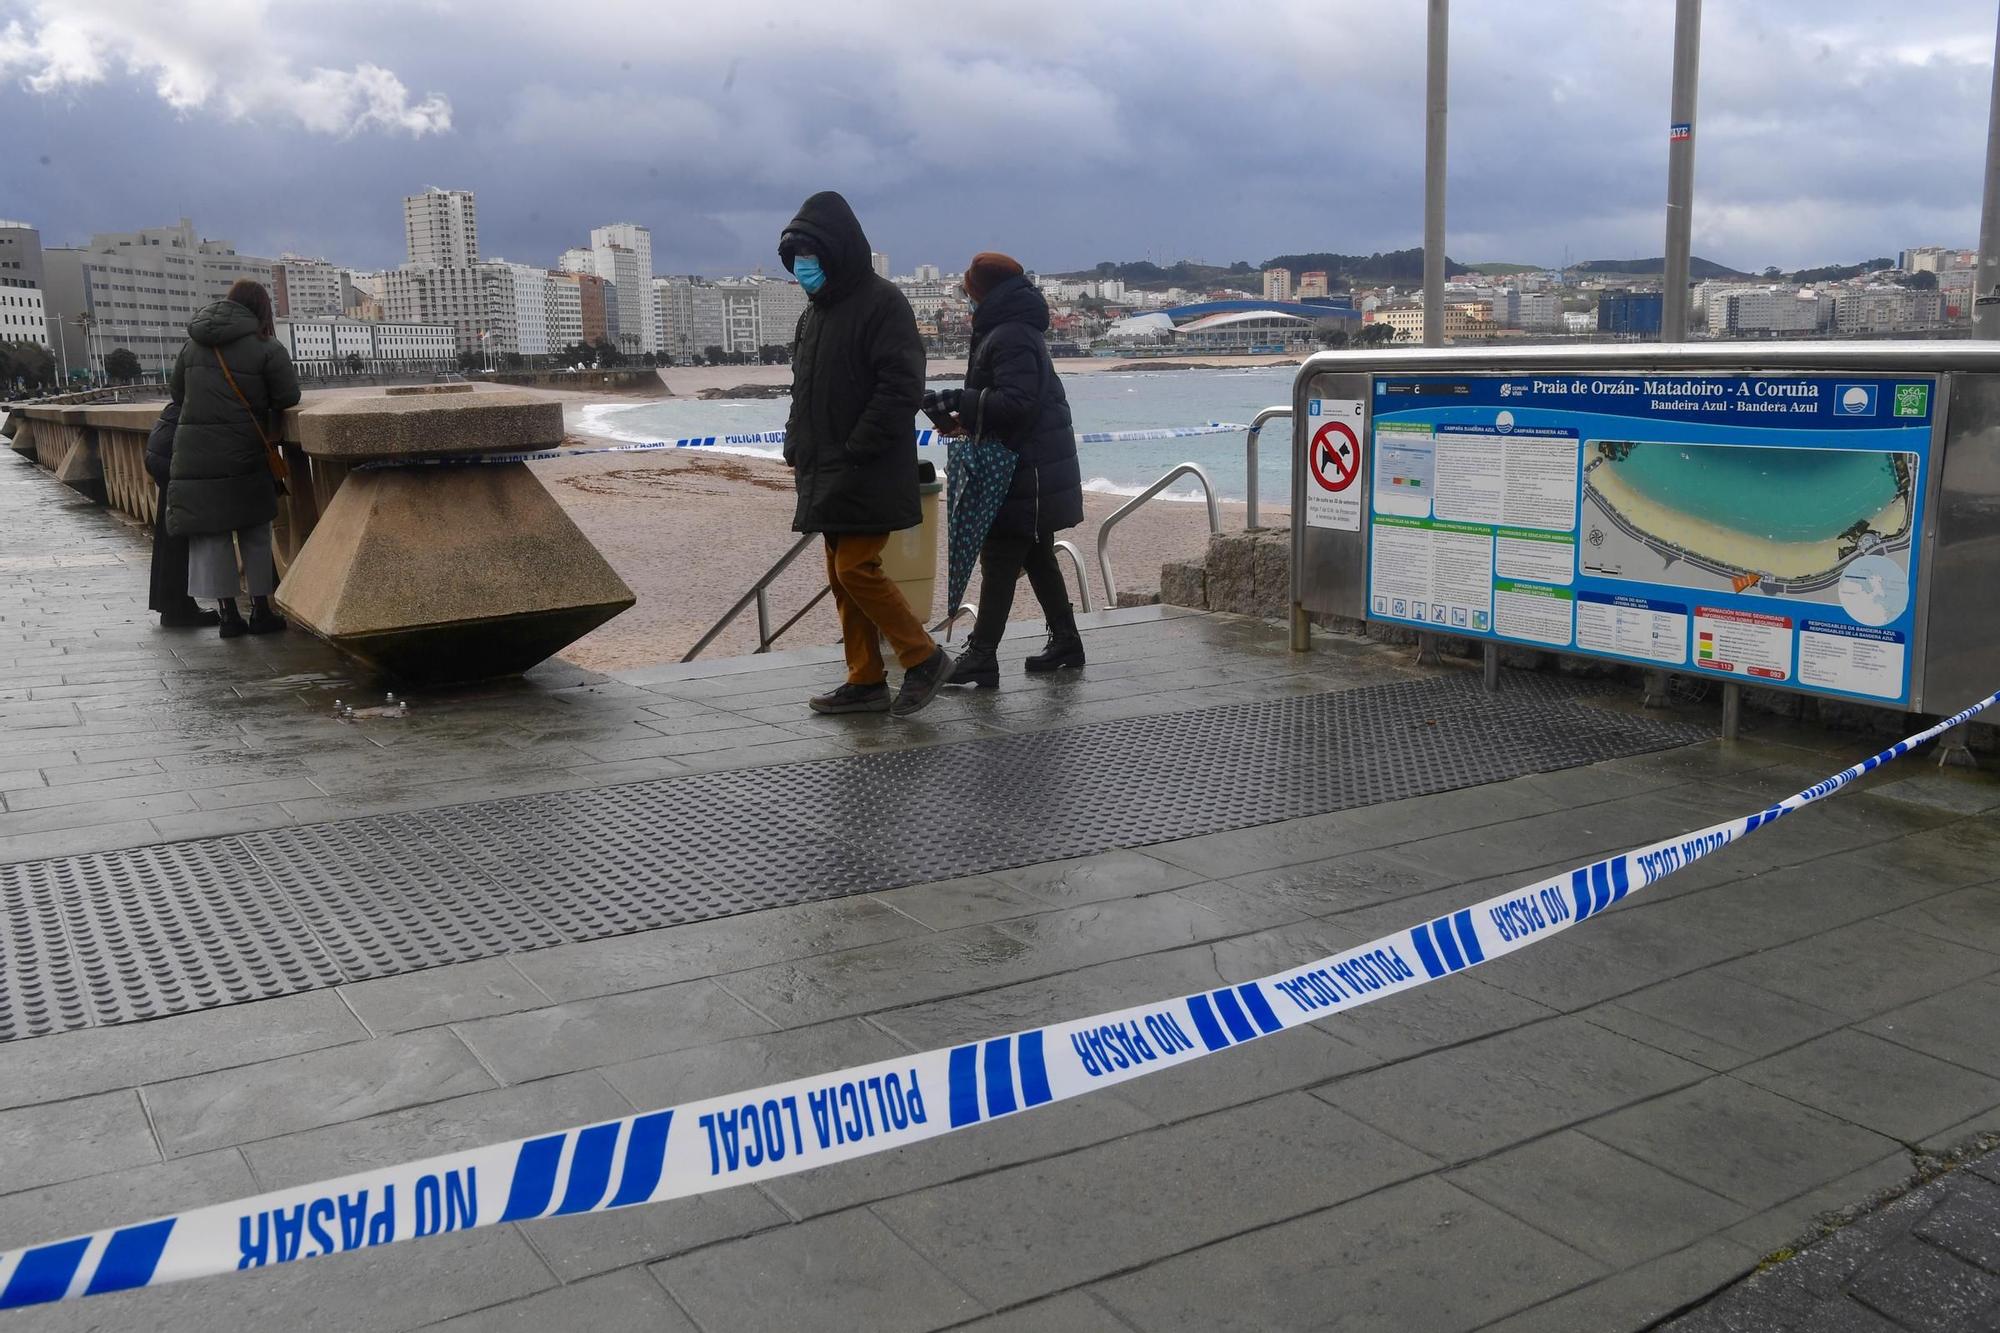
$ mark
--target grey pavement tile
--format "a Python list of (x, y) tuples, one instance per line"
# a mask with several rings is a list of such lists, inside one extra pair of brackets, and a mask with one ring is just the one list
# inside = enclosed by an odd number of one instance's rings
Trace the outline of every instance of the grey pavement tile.
[(1457, 1045), (1554, 1016), (1554, 1009), (1486, 984), (1473, 976), (1459, 974), (1439, 983), (1398, 994), (1377, 1002), (1337, 1012), (1318, 1022), (1317, 1026), (1383, 1060), (1400, 1060), (1434, 1049)]
[(991, 877), (1057, 907), (1068, 907), (1174, 889), (1198, 883), (1203, 877), (1182, 867), (1136, 851), (1116, 850), (1089, 857), (1052, 862), (993, 872)]
[(0, 864), (52, 858), (89, 852), (142, 846), (160, 840), (152, 823), (144, 819), (121, 819), (111, 822), (30, 834), (0, 835)]
[(865, 899), (891, 908), (934, 930), (949, 930), (964, 926), (1047, 911), (1050, 904), (991, 876), (971, 876), (951, 880), (907, 886), (869, 894)]
[(1604, 1272), (1598, 1263), (1435, 1178), (1425, 1177), (1322, 1212), (1213, 1245), (1096, 1285), (1089, 1290), (1128, 1322), (1151, 1333), (1261, 1333), (1273, 1329), (1400, 1330), (1451, 1333), (1475, 1328), (1578, 1286)]
[[(10, 802), (14, 796), (39, 790), (47, 786), (47, 780), (43, 771), (32, 768), (15, 768), (0, 771), (0, 803)], [(10, 758), (6, 762), (15, 762)]]
[(514, 960), (521, 972), (558, 1002), (648, 988), (925, 934), (923, 925), (863, 896), (786, 906), (672, 927), (558, 946), (522, 954)]
[(854, 1211), (716, 1246), (654, 1266), (651, 1271), (707, 1333), (790, 1333), (801, 1328), (865, 1328), (874, 1333), (924, 1333), (986, 1312), (867, 1211)]
[(1574, 1018), (1558, 1018), (1416, 1057), (1388, 1067), (1359, 1073), (1316, 1089), (1316, 1094), (1391, 1134), (1446, 1161), (1464, 1161), (1695, 1082), (1709, 1071)]
[(1981, 980), (1925, 997), (1905, 1007), (1876, 1016), (1859, 1025), (1861, 1030), (1985, 1074), (2000, 1076), (2000, 1026), (1993, 1021), (1996, 1011), (2000, 1011), (2000, 987), (1990, 980)]
[(782, 1027), (862, 1013), (893, 1009), (1061, 973), (1100, 962), (1202, 942), (1228, 933), (1228, 924), (1212, 912), (1167, 894), (1095, 905), (880, 944), (737, 973), (725, 979), (730, 991)]
[(211, 1333), (233, 1329), (340, 1330), (344, 1333), (392, 1333), (531, 1294), (554, 1285), (549, 1272), (515, 1228), (501, 1227), (436, 1236), (414, 1242), (154, 1288), (124, 1292), (23, 1312), (9, 1320), (10, 1327), (41, 1333), (95, 1333), (107, 1329), (144, 1329), (152, 1333)]
[(1396, 902), (1455, 885), (1455, 876), (1407, 862), (1392, 852), (1364, 852), (1252, 873), (1229, 880), (1229, 884), (1311, 916), (1332, 915), (1379, 903)]
[(0, 1246), (9, 1249), (48, 1242), (257, 1194), (256, 1183), (238, 1150), (231, 1148), (172, 1161), (136, 1166), (0, 1196)]
[(790, 1218), (758, 1187), (737, 1187), (700, 1195), (596, 1213), (543, 1219), (520, 1224), (539, 1253), (561, 1280), (567, 1282), (619, 1268), (668, 1258), (790, 1224)]
[(2000, 1311), (2000, 1277), (1981, 1270), (1945, 1250), (1912, 1238), (1897, 1242), (1858, 1274), (1849, 1288), (1850, 1295), (1905, 1327), (1950, 1328), (1977, 1319), (1990, 1325), (1991, 1317)]
[(374, 1040), (156, 1084), (144, 1089), (158, 1139), (170, 1157), (226, 1145), (246, 1143), (400, 1108), (433, 1102), (494, 1086), (493, 1079), (451, 1031), (439, 1029)]
[(1712, 1235), (1681, 1250), (1623, 1269), (1589, 1285), (1487, 1326), (1486, 1333), (1604, 1333), (1608, 1330), (1649, 1329), (1657, 1321), (1750, 1271), (1758, 1260), (1754, 1251)]
[(769, 1030), (773, 1026), (712, 982), (704, 980), (585, 1000), (470, 1021), (455, 1030), (502, 1082), (517, 1083), (558, 1073), (626, 1062), (638, 1057)]
[(1864, 1032), (1841, 1029), (1736, 1071), (1738, 1078), (1904, 1142), (1916, 1141), (2000, 1105), (2000, 1082)]
[(1875, 1163), (1896, 1150), (1896, 1141), (1725, 1075), (1715, 1075), (1698, 1084), (1601, 1118), (1583, 1127), (1585, 1133), (1741, 1204), (1760, 1209), (1783, 1203)]
[(1907, 1150), (1901, 1150), (1878, 1159), (1822, 1185), (1758, 1212), (1724, 1232), (1727, 1238), (1769, 1258), (1817, 1243), (1830, 1219), (1839, 1218), (1859, 1203), (1910, 1187), (1914, 1163)]
[(1645, 844), (1698, 827), (1708, 822), (1683, 799), (1669, 791), (1538, 814), (1398, 842), (1396, 856), (1463, 882), (1489, 876), (1529, 870), (1557, 860), (1580, 864), (1611, 852)]
[[(1737, 1064), (1792, 1046), (1842, 1025), (1841, 1017), (1818, 1007), (1761, 988), (1713, 967), (1641, 989), (1586, 1011), (1586, 1018), (1705, 1064), (1718, 1047), (1738, 1054), (1730, 1063)], [(1620, 1014), (1647, 1021), (1641, 1028), (1621, 1019)], [(1684, 1050), (1677, 1043), (1677, 1031), (1688, 1044)]]
[(486, 1090), (371, 1115), (363, 1113), (318, 1127), (250, 1143), (243, 1150), (263, 1189), (278, 1189), (617, 1118), (630, 1114), (630, 1106), (601, 1078), (592, 1072), (550, 1078), (529, 1085)]
[(124, 1090), (0, 1111), (0, 1195), (160, 1161), (160, 1153), (137, 1092)]
[(1576, 1132), (1567, 1131), (1519, 1146), (1447, 1174), (1448, 1181), (1620, 1271), (1718, 1233), (1746, 1215), (1746, 1208)]
[(1943, 1199), (1913, 1228), (1916, 1235), (1991, 1273), (2000, 1274), (2000, 1186), (1968, 1171), (1948, 1176)]
[(1737, 960), (1720, 968), (1726, 974), (1854, 1020), (1864, 1019), (2000, 969), (2000, 958), (1879, 921), (1863, 921)]
[(2000, 954), (2000, 884), (1986, 884), (1965, 888), (1930, 898), (1889, 914), (1884, 918), (1888, 923), (1950, 942)]
[(0, 1106), (50, 1101), (166, 1080), (357, 1041), (369, 1035), (335, 993), (324, 990), (167, 1016), (141, 1023), (115, 1024), (0, 1044)]
[(1213, 1241), (1339, 1203), (1431, 1169), (1431, 1159), (1310, 1098), (1294, 1093), (1176, 1125), (1128, 1136), (1055, 1159), (1032, 1163), (876, 1203), (873, 1209), (945, 1274), (989, 1305), (999, 1307), (1046, 1295)]
[[(320, 789), (304, 777), (286, 777), (252, 781), (231, 782), (227, 785), (194, 788), (190, 793), (200, 810), (221, 810), (254, 805), (309, 799), (321, 794)], [(226, 776), (232, 780), (242, 775), (231, 773)]]
[(1185, 1119), (1321, 1083), (1379, 1063), (1374, 1056), (1315, 1027), (1309, 1026), (1240, 1045), (1118, 1086), (1118, 1096), (1163, 1123)]
[(1131, 1326), (1111, 1313), (1086, 1292), (1072, 1291), (1030, 1303), (960, 1326), (962, 1333), (1119, 1333), (1131, 1333)]
[(1874, 786), (1871, 791), (1878, 797), (1909, 802), (1959, 814), (1978, 814), (2000, 807), (2000, 782), (1992, 774), (1974, 770), (1922, 768), (1908, 776)]
[(114, 822), (183, 813), (195, 809), (192, 795), (176, 791), (143, 796), (121, 797), (42, 807), (0, 814), (0, 839), (90, 827)]
[(151, 821), (160, 841), (168, 842), (290, 827), (298, 822), (286, 805), (270, 803), (209, 810), (198, 810), (179, 814), (155, 817)]
[(975, 1177), (1022, 1163), (1065, 1160), (1076, 1151), (1152, 1128), (1155, 1121), (1115, 1094), (1101, 1093), (1051, 1104), (980, 1124), (976, 1129), (923, 1141), (888, 1153), (873, 1155), (768, 1181), (763, 1188), (792, 1214), (805, 1218)]
[(387, 976), (342, 986), (338, 992), (373, 1035), (387, 1035), (443, 1024), (546, 1006), (552, 1001), (503, 957), (449, 965), (396, 976)]
[(550, 1330), (589, 1330), (593, 1333), (699, 1333), (649, 1273), (633, 1269), (590, 1278), (425, 1326), (426, 1333), (540, 1333)]
[(884, 1060), (908, 1053), (908, 1046), (864, 1019), (844, 1019), (825, 1024), (739, 1037), (603, 1066), (598, 1072), (638, 1109), (652, 1109), (717, 1097)]

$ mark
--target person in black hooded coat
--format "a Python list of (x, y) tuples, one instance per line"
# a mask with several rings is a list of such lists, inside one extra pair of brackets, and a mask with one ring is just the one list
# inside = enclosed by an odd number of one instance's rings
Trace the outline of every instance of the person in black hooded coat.
[(1051, 317), (1045, 300), (1014, 258), (987, 251), (974, 257), (963, 283), (973, 303), (973, 339), (963, 391), (940, 395), (961, 429), (1003, 443), (1018, 456), (1013, 480), (980, 553), (981, 587), (975, 623), (948, 683), (993, 688), (998, 684), (997, 650), (1010, 614), (1019, 577), (1025, 571), (1046, 619), (1049, 637), (1043, 651), (1025, 659), (1032, 674), (1084, 666), (1084, 651), (1053, 544), (1057, 532), (1080, 524), (1084, 516), (1082, 481), (1069, 404), (1045, 343)]
[(157, 487), (148, 609), (159, 613), (163, 628), (192, 628), (219, 625), (219, 613), (205, 610), (188, 593), (189, 556), (187, 539), (170, 534), (167, 527), (168, 507), (166, 489), (170, 481), (172, 452), (181, 406), (170, 401), (150, 431), (144, 455), (145, 468)]
[[(924, 393), (925, 351), (911, 308), (900, 290), (873, 271), (867, 238), (847, 201), (835, 192), (810, 196), (780, 238), (779, 255), (807, 292), (809, 305), (799, 322), (793, 353), (792, 401), (784, 445), (784, 461), (794, 469), (797, 499), (793, 530), (824, 535), (829, 585), (842, 628), (848, 678), (843, 685), (808, 702), (816, 712), (915, 712), (931, 701), (952, 665), (882, 567), (881, 556), (891, 533), (921, 524), (914, 421)], [(896, 698), (889, 697), (879, 639), (886, 636), (906, 674)]]

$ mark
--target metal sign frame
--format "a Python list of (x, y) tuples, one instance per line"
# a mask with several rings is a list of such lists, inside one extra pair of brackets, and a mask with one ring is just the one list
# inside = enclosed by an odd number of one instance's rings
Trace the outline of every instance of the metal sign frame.
[[(1573, 376), (1637, 374), (1922, 376), (1934, 380), (1929, 461), (1918, 487), (1922, 509), (1911, 595), (1912, 622), (1906, 662), (1908, 704), (1878, 701), (1873, 706), (1934, 711), (1953, 708), (1985, 687), (1968, 657), (1989, 670), (2000, 661), (2000, 559), (1982, 552), (1981, 542), (2000, 549), (2000, 342), (1941, 342), (1641, 344), (1369, 350), (1319, 353), (1302, 364), (1294, 381), (1292, 502), (1293, 648), (1306, 648), (1312, 611), (1371, 621), (1366, 582), (1374, 522), (1374, 385), (1378, 375)], [(1360, 399), (1367, 405), (1363, 420), (1363, 521), (1357, 533), (1308, 527), (1303, 521), (1308, 480), (1305, 465), (1311, 423), (1307, 407), (1314, 398)], [(1948, 625), (1954, 650), (1944, 662), (1931, 655), (1933, 616), (1989, 603), (1989, 633), (1955, 620)], [(1857, 696), (1783, 682), (1747, 681), (1734, 675), (1721, 682), (1865, 703)], [(1630, 658), (1572, 644), (1547, 651), (1644, 668)], [(1462, 634), (1493, 649), (1513, 639)], [(1383, 621), (1422, 633), (1453, 634), (1451, 630), (1423, 631), (1403, 619)], [(1954, 587), (1939, 591), (1940, 574), (1948, 572)], [(1979, 411), (1954, 412), (1954, 404), (1978, 404)], [(1694, 667), (1657, 669), (1695, 676)]]

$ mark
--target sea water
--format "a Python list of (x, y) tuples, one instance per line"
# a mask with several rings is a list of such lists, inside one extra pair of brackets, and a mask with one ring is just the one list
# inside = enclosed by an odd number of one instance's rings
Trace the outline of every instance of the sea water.
[(1873, 518), (1896, 496), (1896, 480), (1888, 456), (1884, 453), (1747, 446), (1692, 446), (1664, 443), (1640, 443), (1616, 467), (1619, 476), (1649, 500), (1742, 533), (1782, 542), (1814, 542), (1836, 538), (1858, 520)]
[[(1062, 376), (1078, 432), (1119, 431), (1200, 425), (1220, 421), (1246, 427), (1258, 409), (1289, 403), (1296, 371), (1292, 366), (1243, 369), (1098, 371)], [(1231, 433), (1128, 443), (1080, 445), (1079, 457), (1087, 488), (1102, 493), (1134, 495), (1178, 463), (1197, 462), (1211, 475), (1223, 500), (1242, 500), (1246, 494), (1244, 433), (1241, 428)], [(790, 401), (780, 398), (751, 400), (674, 399), (633, 406), (595, 405), (582, 410), (586, 430), (634, 442), (755, 432), (783, 428)], [(1260, 504), (1275, 510), (1290, 506), (1290, 423), (1280, 420), (1268, 424), (1259, 441)], [(1176, 499), (1199, 500), (1199, 487), (1184, 481), (1165, 494)], [(777, 458), (779, 449), (750, 447), (737, 452)], [(931, 388), (952, 387), (938, 380)]]

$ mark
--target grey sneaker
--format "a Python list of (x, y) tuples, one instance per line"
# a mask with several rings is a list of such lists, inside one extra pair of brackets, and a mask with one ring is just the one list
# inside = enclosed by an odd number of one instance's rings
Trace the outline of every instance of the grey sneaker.
[(935, 647), (932, 655), (922, 663), (906, 671), (891, 710), (895, 716), (908, 716), (924, 708), (934, 697), (951, 673), (952, 663), (950, 656), (942, 647)]
[(891, 709), (892, 701), (886, 683), (879, 682), (871, 685), (842, 684), (830, 692), (810, 698), (807, 705), (814, 711), (825, 714), (868, 712), (886, 712)]

